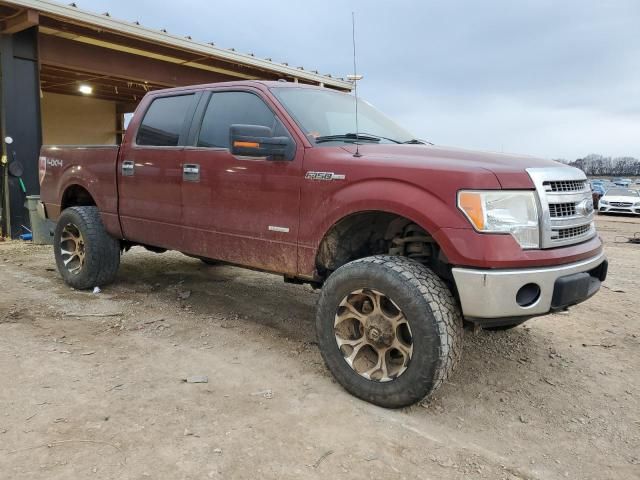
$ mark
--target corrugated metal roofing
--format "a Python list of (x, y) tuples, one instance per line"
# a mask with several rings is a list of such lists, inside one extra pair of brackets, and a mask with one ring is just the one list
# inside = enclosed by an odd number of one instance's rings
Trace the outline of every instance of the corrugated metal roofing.
[(285, 63), (277, 63), (267, 59), (256, 58), (251, 52), (247, 54), (238, 52), (233, 49), (224, 49), (209, 43), (195, 41), (190, 37), (182, 37), (170, 34), (164, 30), (156, 30), (144, 27), (137, 22), (128, 22), (112, 18), (107, 12), (100, 14), (80, 9), (74, 4), (66, 5), (46, 0), (2, 0), (2, 3), (16, 7), (35, 10), (44, 15), (92, 26), (116, 33), (161, 45), (175, 48), (246, 66), (303, 80), (347, 90), (352, 89), (352, 83), (343, 79), (320, 74), (315, 71), (306, 70), (301, 67), (292, 67)]

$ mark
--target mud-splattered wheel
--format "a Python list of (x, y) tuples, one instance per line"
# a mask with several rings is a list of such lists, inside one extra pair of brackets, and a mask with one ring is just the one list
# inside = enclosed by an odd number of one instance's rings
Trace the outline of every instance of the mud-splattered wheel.
[(359, 289), (346, 296), (339, 305), (335, 318), (334, 330), (336, 342), (348, 365), (360, 375), (369, 380), (384, 382), (390, 381), (403, 374), (412, 358), (413, 342), (408, 322), (399, 307), (385, 295), (377, 291), (368, 289)]
[(60, 237), (59, 248), (64, 267), (70, 274), (76, 275), (80, 273), (84, 265), (85, 255), (85, 244), (84, 239), (80, 231), (76, 225), (69, 223), (63, 229)]
[(432, 393), (446, 380), (460, 359), (462, 346), (462, 316), (455, 300), (444, 282), (426, 267), (408, 258), (393, 256), (375, 256), (354, 261), (339, 268), (326, 281), (319, 299), (316, 320), (318, 341), (325, 363), (341, 385), (355, 396), (384, 407), (397, 408), (411, 405)]
[(93, 206), (67, 208), (59, 217), (54, 234), (54, 252), (58, 271), (66, 283), (77, 289), (86, 289), (106, 285), (114, 280), (119, 266), (120, 258), (120, 246), (119, 241), (108, 234), (103, 225), (97, 208)]

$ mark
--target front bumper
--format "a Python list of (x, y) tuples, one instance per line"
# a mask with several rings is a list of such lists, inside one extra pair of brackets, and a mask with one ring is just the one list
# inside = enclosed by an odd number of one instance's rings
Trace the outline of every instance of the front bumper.
[(607, 259), (603, 252), (594, 257), (574, 263), (559, 266), (539, 268), (487, 270), (482, 269), (456, 268), (452, 269), (462, 307), (463, 315), (468, 319), (490, 319), (538, 316), (582, 302), (597, 292), (607, 273)]
[(599, 213), (622, 213), (640, 215), (640, 206), (617, 206), (609, 204), (605, 205), (600, 203), (598, 209)]

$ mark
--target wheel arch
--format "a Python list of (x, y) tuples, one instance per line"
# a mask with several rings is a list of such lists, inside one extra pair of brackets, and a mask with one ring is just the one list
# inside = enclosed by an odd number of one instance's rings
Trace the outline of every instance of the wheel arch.
[(348, 262), (373, 255), (387, 254), (393, 251), (402, 252), (402, 237), (409, 233), (413, 237), (421, 237), (420, 243), (430, 245), (428, 253), (415, 246), (407, 256), (415, 256), (417, 260), (423, 262), (427, 261), (426, 256), (442, 259), (440, 254), (441, 249), (431, 230), (422, 222), (418, 222), (414, 218), (390, 209), (375, 209), (352, 212), (335, 221), (322, 237), (315, 254), (315, 268), (321, 278), (326, 278), (330, 273)]
[(461, 228), (469, 228), (468, 223), (455, 206), (455, 197), (450, 201), (414, 183), (398, 179), (372, 178), (351, 183), (331, 193), (316, 204), (311, 204), (306, 207), (314, 210), (316, 218), (307, 220), (303, 216), (301, 226), (299, 270), (303, 276), (323, 281), (326, 275), (322, 275), (323, 259), (326, 255), (327, 242), (344, 223), (356, 216), (376, 212), (381, 215), (400, 217), (418, 226), (429, 236), (435, 240), (444, 256), (449, 257), (448, 251), (454, 247), (442, 237), (442, 227)]
[(79, 183), (73, 182), (66, 186), (62, 194), (60, 201), (60, 210), (63, 211), (67, 208), (77, 206), (98, 206), (94, 198), (86, 187)]
[(59, 199), (60, 205), (47, 205), (47, 210), (51, 212), (51, 219), (55, 221), (65, 209), (76, 206), (80, 207), (87, 206), (96, 206), (107, 231), (113, 236), (119, 238), (123, 237), (118, 215), (117, 210), (112, 205), (110, 210), (105, 211), (105, 205), (109, 206), (115, 203), (98, 195), (86, 186), (84, 182), (74, 178), (67, 182), (64, 188), (61, 189), (62, 194)]

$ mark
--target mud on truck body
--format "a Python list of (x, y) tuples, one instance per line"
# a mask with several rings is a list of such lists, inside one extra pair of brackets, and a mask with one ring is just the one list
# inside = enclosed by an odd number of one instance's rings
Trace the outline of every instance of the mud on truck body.
[(289, 282), (307, 282), (321, 289), (316, 314), (317, 341), (329, 370), (348, 391), (365, 400), (386, 407), (405, 407), (431, 394), (448, 378), (461, 357), (464, 319), (485, 328), (508, 329), (532, 317), (567, 308), (594, 295), (607, 275), (607, 262), (595, 226), (590, 187), (582, 171), (538, 158), (437, 147), (419, 140), (365, 102), (359, 101), (359, 132), (354, 132), (354, 97), (324, 88), (277, 82), (244, 81), (150, 92), (141, 102), (120, 146), (44, 146), (40, 158), (42, 214), (56, 221), (53, 250), (60, 275), (71, 287), (85, 289), (115, 281), (121, 254), (135, 244), (157, 252), (176, 250), (209, 263), (222, 262), (280, 274)]

